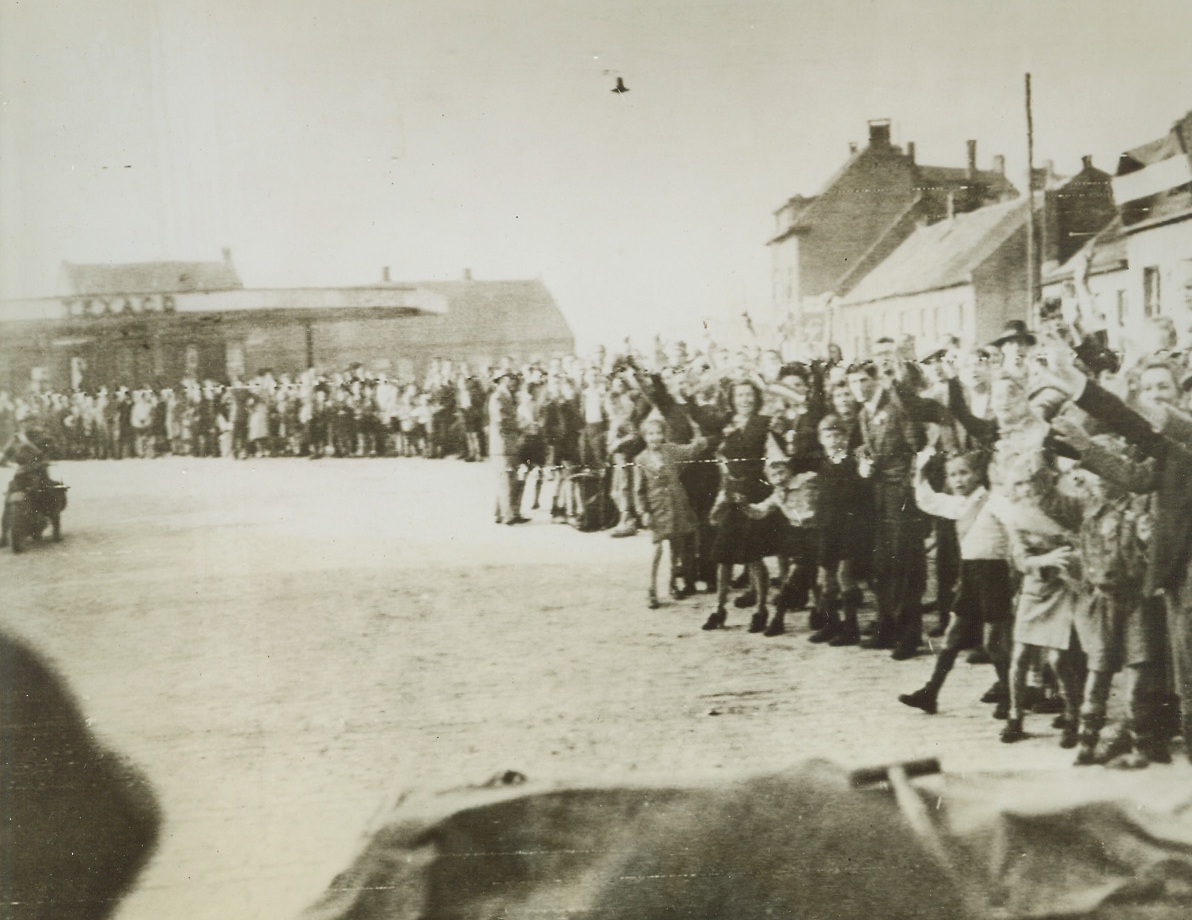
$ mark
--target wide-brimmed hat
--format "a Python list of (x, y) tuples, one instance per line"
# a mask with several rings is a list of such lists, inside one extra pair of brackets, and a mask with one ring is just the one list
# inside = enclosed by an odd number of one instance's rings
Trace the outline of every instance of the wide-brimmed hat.
[(993, 340), (990, 344), (1000, 347), (1011, 342), (1016, 342), (1030, 346), (1036, 345), (1037, 340), (1034, 334), (1029, 331), (1025, 321), (1014, 319), (1006, 322), (1003, 333)]

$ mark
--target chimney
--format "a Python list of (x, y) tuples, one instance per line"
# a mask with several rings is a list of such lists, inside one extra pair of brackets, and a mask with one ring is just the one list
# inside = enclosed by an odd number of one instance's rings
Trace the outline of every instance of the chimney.
[(1005, 156), (998, 154), (993, 157), (993, 167), (994, 171), (1003, 176), (1005, 175)]
[(462, 277), (464, 281), (471, 281), (473, 280), (471, 268), (464, 268), (463, 270)]
[(1093, 159), (1091, 155), (1084, 155), (1082, 158), (1082, 171), (1089, 171), (1094, 169), (1093, 163)]
[(856, 142), (849, 142), (848, 146), (850, 155), (855, 155), (857, 152), (858, 146)]
[(971, 179), (975, 178), (977, 169), (976, 163), (977, 159), (977, 141), (971, 139), (966, 141), (967, 151), (967, 177)]
[(889, 147), (891, 138), (891, 121), (888, 119), (877, 119), (868, 121), (869, 135), (869, 147)]
[(382, 271), (382, 283), (391, 283), (390, 270), (390, 266), (383, 266)]
[(911, 164), (915, 164), (916, 156), (916, 145), (914, 141), (908, 141), (906, 147), (906, 154), (908, 159)]

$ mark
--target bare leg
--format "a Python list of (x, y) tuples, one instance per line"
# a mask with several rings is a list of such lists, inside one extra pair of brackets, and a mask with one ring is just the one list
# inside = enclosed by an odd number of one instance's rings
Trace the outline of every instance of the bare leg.
[(659, 541), (654, 544), (654, 550), (651, 569), (651, 574), (648, 592), (648, 606), (652, 609), (658, 608), (659, 604), (656, 585), (658, 574), (663, 553), (663, 541)]
[(1027, 675), (1033, 658), (1031, 646), (1024, 643), (1015, 642), (1013, 648), (1010, 670), (1010, 683), (1009, 687), (1011, 708), (1010, 717), (1001, 735), (1001, 739), (1008, 743), (1020, 740), (1025, 736), (1023, 729), (1024, 703)]

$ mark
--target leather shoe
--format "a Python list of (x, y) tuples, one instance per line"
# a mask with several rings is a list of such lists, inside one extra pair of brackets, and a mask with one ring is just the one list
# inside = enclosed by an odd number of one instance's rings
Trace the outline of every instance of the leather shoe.
[(701, 628), (705, 631), (710, 631), (723, 628), (726, 622), (727, 614), (725, 608), (719, 607), (715, 612), (710, 615)]
[(752, 589), (734, 599), (734, 606), (739, 609), (746, 609), (754, 606), (757, 602), (757, 594)]
[(906, 706), (919, 709), (928, 714), (934, 714), (938, 711), (936, 694), (926, 686), (910, 694), (903, 694), (898, 697), (899, 701)]
[(855, 646), (860, 644), (860, 640), (859, 631), (854, 627), (845, 626), (841, 628), (840, 633), (828, 641), (829, 647), (838, 647)]
[(891, 650), (896, 647), (896, 643), (893, 639), (879, 635), (875, 635), (870, 638), (860, 643), (861, 647), (868, 650)]
[(893, 660), (900, 661), (907, 660), (917, 656), (919, 651), (919, 644), (917, 643), (899, 643), (893, 650), (891, 656)]
[(815, 643), (823, 643), (828, 642), (836, 637), (840, 628), (835, 622), (828, 622), (820, 629), (808, 637), (808, 641)]
[(1000, 734), (1000, 740), (1004, 743), (1013, 743), (1025, 739), (1027, 736), (1023, 727), (1023, 722), (1021, 718), (1010, 718)]
[(993, 683), (980, 699), (980, 702), (988, 704), (998, 703), (1004, 700), (1008, 700), (1008, 693), (1004, 684), (1000, 680)]
[(750, 624), (748, 628), (748, 632), (753, 633), (761, 633), (766, 630), (768, 615), (764, 610), (760, 610), (751, 617)]

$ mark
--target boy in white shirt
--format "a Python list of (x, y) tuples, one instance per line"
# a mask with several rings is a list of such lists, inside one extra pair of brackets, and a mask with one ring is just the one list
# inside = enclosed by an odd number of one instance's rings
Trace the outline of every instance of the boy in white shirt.
[[(928, 683), (917, 691), (898, 696), (902, 704), (935, 714), (938, 694), (961, 651), (983, 641), (1003, 686), (1007, 686), (1011, 645), (1010, 637), (1014, 591), (1008, 538), (1002, 525), (987, 506), (989, 491), (982, 482), (983, 468), (978, 455), (962, 454), (949, 458), (946, 465), (946, 484), (950, 494), (936, 492), (927, 481), (924, 470), (935, 450), (928, 448), (918, 455), (916, 466), (915, 497), (919, 508), (927, 514), (956, 521), (961, 553), (961, 575), (952, 618), (943, 638), (943, 645)], [(995, 718), (1006, 719), (1010, 702), (1004, 698), (996, 702)]]

